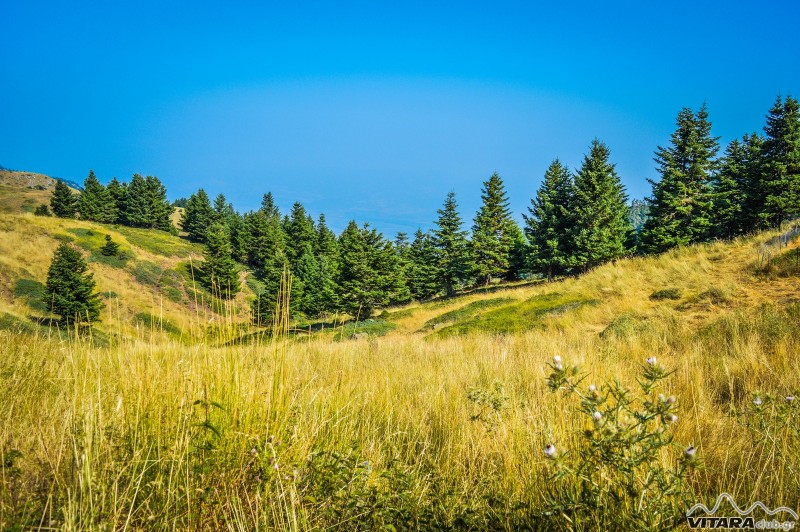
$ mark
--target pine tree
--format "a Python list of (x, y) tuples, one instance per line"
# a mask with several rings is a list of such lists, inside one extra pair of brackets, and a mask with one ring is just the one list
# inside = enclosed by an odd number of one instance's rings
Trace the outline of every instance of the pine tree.
[(47, 217), (51, 216), (51, 213), (49, 208), (47, 204), (39, 204), (34, 211), (34, 215), (39, 216), (43, 216)]
[(78, 209), (82, 219), (88, 220), (101, 223), (112, 223), (116, 220), (115, 203), (109, 192), (99, 181), (91, 169), (84, 183), (84, 190), (80, 195), (78, 201)]
[(711, 236), (713, 199), (711, 184), (717, 165), (718, 137), (711, 137), (711, 128), (705, 103), (696, 114), (686, 107), (678, 114), (676, 131), (672, 134), (670, 146), (657, 148), (655, 158), (661, 178), (658, 182), (649, 180), (653, 188), (652, 196), (647, 199), (649, 214), (638, 239), (643, 252), (658, 253), (674, 247), (705, 241)]
[(440, 271), (437, 265), (437, 250), (432, 236), (428, 233), (423, 233), (419, 228), (406, 254), (408, 262), (406, 273), (407, 284), (409, 288), (411, 297), (417, 300), (424, 300), (429, 299), (437, 295), (440, 289)]
[(221, 193), (216, 196), (213, 207), (214, 221), (221, 223), (228, 224), (230, 220), (235, 214), (233, 207), (227, 200), (223, 193)]
[(119, 244), (113, 241), (112, 237), (106, 233), (105, 238), (105, 244), (101, 247), (100, 251), (102, 255), (107, 256), (116, 256), (119, 251)]
[(183, 212), (179, 223), (182, 230), (188, 234), (188, 238), (198, 242), (205, 243), (207, 239), (207, 233), (211, 224), (214, 222), (214, 212), (211, 206), (210, 201), (205, 191), (201, 188), (196, 193), (191, 195)]
[(528, 209), (530, 216), (525, 216), (526, 225), (525, 232), (530, 244), (528, 260), (528, 264), (532, 271), (543, 273), (549, 281), (557, 274), (564, 274), (573, 264), (574, 254), (572, 232), (572, 211), (574, 207), (574, 187), (573, 178), (568, 169), (556, 158), (546, 171), (543, 182), (537, 192), (536, 198), (531, 200), (531, 205)]
[(391, 243), (384, 240), (381, 234), (365, 225), (361, 230), (352, 220), (340, 237), (339, 244), (341, 256), (338, 284), (341, 290), (340, 297), (341, 309), (353, 316), (360, 318), (369, 318), (375, 309), (389, 304), (406, 300), (408, 296), (405, 281), (400, 270), (396, 254)]
[(524, 278), (530, 271), (527, 260), (530, 253), (530, 245), (523, 231), (518, 224), (514, 221), (511, 235), (513, 244), (509, 257), (509, 267), (504, 280), (511, 281), (515, 281)]
[(77, 198), (68, 185), (59, 180), (56, 180), (55, 187), (51, 196), (50, 205), (52, 211), (55, 216), (63, 218), (74, 218), (77, 211)]
[(50, 309), (52, 313), (58, 315), (65, 325), (98, 322), (100, 310), (100, 300), (99, 295), (94, 293), (95, 283), (92, 273), (87, 273), (88, 267), (81, 254), (77, 249), (63, 242), (56, 250), (49, 269), (46, 284), (46, 289), (43, 299), (45, 306)]
[(114, 176), (106, 188), (113, 206), (109, 209), (114, 216), (111, 223), (124, 223), (122, 217), (125, 206), (127, 193), (127, 184), (122, 183)]
[(583, 163), (574, 180), (573, 224), (572, 233), (574, 237), (572, 242), (575, 266), (582, 271), (626, 255), (627, 250), (625, 244), (629, 239), (632, 229), (628, 221), (627, 195), (613, 165), (609, 161), (609, 149), (596, 138), (592, 143), (589, 154), (584, 157)]
[(130, 182), (125, 188), (124, 200), (120, 215), (122, 223), (134, 227), (158, 229), (168, 231), (172, 230), (172, 224), (170, 218), (173, 208), (166, 198), (166, 189), (157, 177), (151, 176), (144, 177), (135, 173)]
[(764, 129), (765, 137), (762, 146), (762, 160), (761, 185), (763, 192), (763, 205), (758, 217), (762, 227), (779, 227), (786, 221), (800, 215), (800, 107), (798, 100), (789, 96), (783, 101), (778, 97), (767, 118), (767, 123)]
[(734, 139), (727, 147), (724, 156), (721, 160), (719, 170), (713, 180), (713, 216), (714, 224), (712, 235), (717, 238), (731, 238), (745, 233), (758, 225), (758, 215), (763, 204), (763, 192), (760, 188), (760, 178), (761, 164), (760, 160), (761, 140), (757, 134), (744, 136), (742, 140)]
[[(287, 243), (287, 254), (290, 260), (294, 264), (305, 253), (313, 250), (316, 238), (315, 230), (313, 221), (309, 216), (301, 203), (297, 202), (292, 206), (291, 217), (286, 225)], [(295, 280), (298, 274), (295, 271)]]
[(201, 267), (201, 278), (204, 284), (213, 294), (226, 299), (233, 298), (239, 290), (239, 280), (238, 269), (235, 262), (231, 256), (231, 248), (229, 236), (226, 226), (219, 223), (214, 223), (208, 229), (204, 255), (204, 261)]
[(488, 285), (493, 277), (507, 276), (509, 268), (510, 254), (514, 244), (513, 237), (513, 227), (515, 223), (512, 218), (504, 185), (499, 175), (495, 171), (489, 179), (483, 183), (482, 197), (482, 204), (479, 211), (475, 217), (472, 232), (471, 250), (472, 254), (473, 275), (482, 283)]
[(437, 264), (439, 271), (441, 285), (448, 297), (454, 295), (458, 287), (467, 282), (471, 268), (469, 253), (469, 243), (467, 239), (466, 232), (462, 230), (462, 222), (457, 210), (457, 205), (454, 192), (449, 192), (442, 209), (437, 210), (439, 217), (436, 223), (437, 228), (433, 232), (434, 244), (437, 250)]

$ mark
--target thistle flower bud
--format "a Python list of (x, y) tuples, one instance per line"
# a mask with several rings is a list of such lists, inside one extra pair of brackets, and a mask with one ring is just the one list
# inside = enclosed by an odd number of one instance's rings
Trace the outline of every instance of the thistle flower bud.
[(590, 386), (589, 384), (588, 391), (591, 393), (595, 393), (596, 391), (596, 386), (593, 384), (591, 384)]
[(646, 359), (646, 363), (650, 366), (654, 366), (656, 364), (657, 360), (655, 356), (651, 356)]
[(757, 407), (761, 405), (762, 403), (762, 401), (760, 397), (756, 396), (753, 400), (753, 404)]
[(696, 449), (694, 446), (690, 446), (685, 449), (684, 454), (686, 458), (691, 460), (695, 457), (696, 453)]
[(669, 419), (670, 423), (676, 423), (678, 419), (678, 416), (673, 414), (674, 415), (670, 415)]
[(600, 411), (595, 411), (592, 416), (595, 421), (598, 422), (603, 418), (602, 413), (598, 412)]
[(560, 363), (556, 363), (554, 367), (555, 367), (555, 369), (559, 371), (563, 371), (563, 365)]
[(667, 398), (667, 402), (670, 404), (675, 404), (676, 401), (676, 397), (674, 396), (670, 396)]
[(659, 394), (658, 397), (658, 401), (661, 403), (666, 402), (666, 398), (663, 394)]
[(555, 457), (557, 453), (555, 446), (553, 444), (549, 444), (544, 448), (544, 453), (546, 457), (551, 459), (555, 458)]
[(554, 357), (553, 355), (553, 363), (556, 364), (560, 364), (562, 361), (561, 357), (559, 355), (555, 355)]
[(785, 398), (786, 401), (790, 403), (794, 402), (795, 398), (794, 396), (790, 395)]

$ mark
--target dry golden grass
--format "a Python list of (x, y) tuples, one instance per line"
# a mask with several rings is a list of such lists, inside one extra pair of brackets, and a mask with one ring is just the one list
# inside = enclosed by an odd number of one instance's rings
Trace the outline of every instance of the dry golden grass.
[[(587, 383), (617, 380), (633, 388), (644, 359), (651, 355), (676, 372), (666, 382), (666, 391), (679, 397), (675, 442), (696, 445), (705, 465), (688, 478), (695, 499), (710, 502), (724, 490), (744, 505), (756, 500), (796, 508), (800, 502), (798, 437), (782, 432), (765, 442), (744, 426), (742, 417), (755, 393), (782, 396), (800, 388), (800, 312), (793, 305), (800, 297), (796, 278), (765, 279), (753, 271), (757, 247), (767, 236), (673, 251), (661, 257), (623, 260), (574, 279), (393, 310), (398, 328), (384, 337), (338, 342), (321, 335), (285, 342), (222, 346), (210, 340), (174, 341), (165, 336), (135, 333), (118, 314), (153, 308), (184, 328), (195, 327), (208, 317), (156, 297), (121, 269), (93, 266), (99, 287), (120, 293), (119, 309), (107, 309), (101, 329), (119, 333), (119, 340), (100, 347), (85, 339), (60, 340), (0, 331), (0, 472), (0, 527), (51, 527), (69, 530), (124, 528), (145, 529), (367, 529), (390, 522), (400, 528), (536, 528), (552, 470), (541, 449), (553, 441), (563, 447), (576, 444), (574, 407), (546, 390), (547, 363), (555, 353), (589, 373)], [(428, 319), (478, 300), (505, 297), (521, 302), (554, 291), (595, 302), (573, 310), (544, 316), (527, 331), (507, 336), (481, 332), (437, 340), (418, 331)], [(0, 216), (0, 272), (11, 278), (23, 270), (42, 280), (56, 241), (50, 236), (82, 222)], [(468, 399), (468, 390), (491, 388), (500, 384), (508, 401), (492, 423), (475, 417), (476, 405)], [(344, 457), (317, 471), (315, 453), (337, 451)], [(668, 288), (680, 289), (680, 300), (651, 300), (651, 293)], [(136, 256), (167, 266), (175, 260), (136, 248)], [(24, 315), (22, 305), (4, 299), (0, 310)], [(243, 320), (243, 307), (236, 307), (231, 322)], [(122, 234), (109, 229), (116, 242), (127, 243)], [(348, 500), (363, 506), (347, 511)]]

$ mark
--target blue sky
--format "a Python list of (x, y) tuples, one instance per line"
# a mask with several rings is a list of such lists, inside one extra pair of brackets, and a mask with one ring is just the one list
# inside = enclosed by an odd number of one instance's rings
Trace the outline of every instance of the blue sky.
[(762, 127), (765, 115), (778, 93), (800, 95), (800, 41), (797, 37), (800, 9), (795, 2), (553, 2), (385, 3), (157, 2), (142, 1), (133, 3), (5, 2), (1, 8), (0, 91), (0, 165), (82, 181), (91, 167), (105, 183), (114, 176), (127, 180), (135, 172), (160, 176), (174, 199), (204, 187), (212, 196), (223, 191), (239, 210), (256, 209), (264, 192), (272, 190), (284, 211), (299, 199), (314, 216), (324, 211), (334, 229), (341, 230), (349, 219), (370, 222), (387, 234), (430, 227), (448, 191), (455, 190), (465, 220), (470, 222), (479, 204), (481, 183), (497, 170), (505, 180), (517, 218), (525, 210), (551, 160), (557, 157), (575, 169), (595, 136), (607, 143), (630, 197), (644, 197), (651, 189), (645, 178), (656, 178), (652, 156), (657, 145), (667, 143), (678, 110), (707, 102), (715, 133), (725, 142)]

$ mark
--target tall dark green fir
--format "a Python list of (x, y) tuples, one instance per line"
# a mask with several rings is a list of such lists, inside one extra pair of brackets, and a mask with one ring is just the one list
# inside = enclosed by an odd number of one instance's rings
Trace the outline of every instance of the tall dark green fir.
[(779, 227), (786, 221), (800, 215), (800, 107), (797, 99), (789, 96), (783, 102), (779, 96), (769, 113), (764, 131), (765, 137), (762, 146), (762, 157), (761, 188), (763, 192), (763, 205), (758, 217), (761, 227)]
[(462, 221), (457, 209), (455, 193), (451, 191), (447, 196), (442, 208), (437, 211), (439, 216), (436, 222), (436, 227), (433, 232), (433, 240), (437, 253), (437, 265), (440, 276), (439, 280), (442, 288), (448, 296), (452, 296), (460, 286), (467, 282), (472, 268), (470, 263), (469, 244), (466, 233), (462, 228)]
[(610, 152), (605, 144), (596, 139), (591, 144), (589, 155), (585, 156), (581, 167), (575, 176), (574, 183), (574, 200), (572, 206), (573, 220), (572, 231), (573, 237), (571, 245), (574, 266), (583, 271), (623, 256), (627, 253), (626, 243), (630, 241), (632, 229), (628, 220), (627, 197), (623, 186), (610, 159)]
[(511, 215), (507, 194), (501, 177), (495, 172), (488, 180), (484, 182), (481, 196), (482, 204), (474, 219), (474, 224), (472, 228), (471, 252), (472, 256), (473, 274), (479, 283), (488, 285), (493, 278), (508, 276), (511, 254), (514, 244), (514, 229), (515, 223)]
[(62, 243), (57, 249), (52, 260), (48, 273), (43, 301), (44, 305), (60, 318), (65, 325), (90, 323), (99, 321), (100, 303), (99, 295), (94, 293), (95, 283), (92, 273), (88, 273), (88, 267), (81, 254), (77, 249), (66, 243)]
[(57, 179), (54, 187), (50, 202), (50, 208), (55, 216), (65, 218), (74, 218), (77, 211), (78, 198), (72, 191), (69, 186)]
[(554, 275), (564, 273), (573, 265), (572, 232), (572, 211), (575, 193), (572, 173), (556, 158), (548, 168), (535, 198), (531, 199), (531, 205), (528, 209), (529, 215), (525, 217), (525, 232), (530, 245), (528, 259), (528, 264), (532, 271), (546, 276), (551, 281)]

